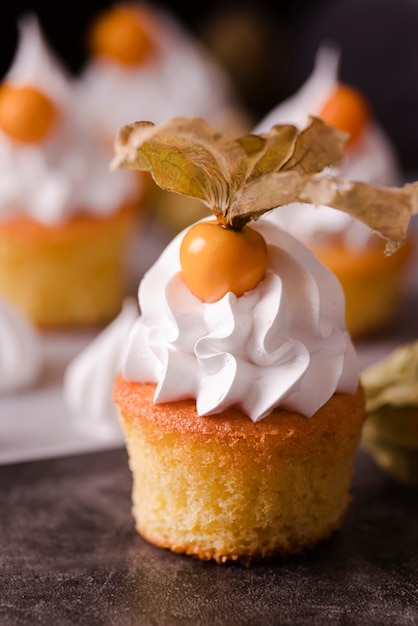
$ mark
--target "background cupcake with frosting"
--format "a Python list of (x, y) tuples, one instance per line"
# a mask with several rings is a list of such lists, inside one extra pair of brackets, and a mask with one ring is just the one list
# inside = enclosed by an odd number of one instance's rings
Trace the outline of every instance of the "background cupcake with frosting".
[(81, 72), (79, 84), (81, 95), (93, 103), (97, 123), (101, 126), (103, 134), (113, 142), (117, 132), (129, 119), (148, 120), (160, 123), (178, 115), (203, 117), (220, 128), (234, 124), (234, 117), (241, 130), (243, 110), (239, 106), (232, 85), (223, 69), (215, 60), (208, 49), (183, 26), (167, 9), (154, 4), (139, 2), (118, 2), (99, 13), (91, 24), (87, 34), (88, 59)]
[(73, 82), (45, 43), (37, 18), (33, 15), (26, 15), (20, 20), (18, 48), (9, 71), (3, 79), (0, 89), (0, 293), (15, 303), (40, 327), (63, 327), (98, 324), (108, 321), (118, 313), (127, 288), (127, 250), (137, 219), (136, 207), (138, 194), (137, 180), (130, 172), (109, 174), (109, 150), (100, 142), (91, 126), (91, 114), (78, 103)]
[[(94, 113), (94, 122), (102, 139), (112, 145), (117, 132), (127, 121), (146, 120), (161, 123), (177, 115), (202, 117), (221, 129), (236, 130), (237, 134), (249, 130), (253, 121), (238, 99), (237, 94), (227, 73), (207, 48), (166, 7), (139, 1), (116, 3), (96, 15), (87, 32), (88, 59), (81, 71), (78, 82), (79, 96)], [(176, 199), (156, 186), (147, 174), (137, 172), (143, 187), (142, 205), (162, 227), (172, 233), (206, 213), (198, 203), (187, 198), (180, 211), (175, 208)]]
[[(393, 321), (405, 287), (407, 267), (412, 255), (412, 241), (402, 248), (399, 254), (387, 258), (382, 255), (382, 241), (366, 225), (344, 213), (321, 205), (315, 212), (304, 204), (294, 203), (270, 214), (271, 218), (295, 236), (304, 241), (327, 266), (335, 273), (342, 283), (346, 297), (348, 328), (356, 338), (370, 335), (382, 331)], [(396, 152), (385, 132), (374, 118), (372, 108), (360, 91), (351, 85), (342, 84), (338, 77), (339, 52), (331, 46), (322, 46), (318, 51), (313, 72), (309, 78), (295, 94), (277, 106), (257, 125), (255, 132), (267, 132), (273, 124), (293, 123), (302, 128), (310, 114), (318, 117), (347, 133), (347, 142), (342, 160), (336, 171), (342, 176), (378, 186), (398, 186), (403, 182)]]

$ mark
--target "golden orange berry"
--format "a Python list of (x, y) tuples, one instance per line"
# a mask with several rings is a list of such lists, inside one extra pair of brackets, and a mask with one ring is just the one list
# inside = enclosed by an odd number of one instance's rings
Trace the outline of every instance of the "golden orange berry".
[(204, 302), (214, 302), (220, 300), (227, 292), (232, 292), (238, 297), (257, 286), (264, 277), (268, 264), (268, 249), (265, 240), (257, 231), (247, 226), (239, 230), (232, 229), (221, 225), (214, 221), (206, 221), (194, 225), (188, 230), (183, 239), (180, 249), (180, 259), (184, 280), (192, 292)]
[(89, 43), (93, 55), (109, 57), (125, 65), (136, 65), (142, 63), (153, 48), (153, 43), (147, 31), (149, 25), (145, 13), (128, 6), (120, 5), (112, 8), (101, 15), (94, 24), (90, 33)]
[(369, 106), (366, 100), (360, 92), (351, 86), (340, 84), (331, 95), (319, 113), (319, 115), (326, 123), (350, 134), (346, 145), (352, 145), (361, 135), (371, 115)]
[(58, 112), (54, 104), (49, 98), (36, 88), (31, 86), (15, 86), (5, 83), (0, 88), (0, 126), (1, 130), (14, 140), (29, 143), (35, 143), (44, 139), (50, 130), (57, 117)]

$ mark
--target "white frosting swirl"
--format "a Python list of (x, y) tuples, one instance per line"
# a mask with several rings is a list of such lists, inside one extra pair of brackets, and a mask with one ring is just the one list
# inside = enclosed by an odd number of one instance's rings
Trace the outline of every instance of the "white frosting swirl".
[(116, 408), (111, 398), (111, 390), (114, 377), (121, 367), (122, 353), (130, 331), (138, 315), (138, 307), (134, 298), (128, 298), (124, 301), (121, 313), (90, 343), (72, 359), (65, 371), (63, 383), (63, 395), (66, 406), (69, 408), (74, 425), (81, 430), (93, 431), (96, 436), (105, 436), (121, 434)]
[(79, 83), (80, 96), (86, 100), (95, 112), (96, 119), (104, 134), (113, 138), (118, 130), (124, 125), (139, 120), (147, 120), (158, 124), (180, 115), (184, 117), (200, 116), (217, 126), (222, 124), (224, 119), (229, 119), (231, 110), (235, 103), (235, 95), (225, 73), (199, 41), (186, 31), (177, 20), (166, 11), (146, 4), (146, 11), (155, 27), (149, 34), (156, 50), (147, 60), (136, 66), (126, 66), (105, 57), (92, 59), (86, 66), (81, 75)]
[[(335, 236), (353, 248), (362, 248), (377, 238), (367, 226), (343, 212), (322, 206), (313, 211), (311, 206), (293, 203), (270, 213), (269, 218), (295, 236), (307, 242), (313, 241), (317, 244), (326, 243)], [(309, 116), (318, 114), (338, 84), (339, 53), (334, 48), (323, 46), (318, 52), (312, 74), (295, 94), (278, 105), (256, 126), (254, 133), (267, 132), (275, 124), (294, 124), (300, 128), (305, 127)], [(340, 169), (329, 170), (352, 180), (362, 181), (379, 186), (400, 186), (401, 176), (398, 161), (394, 150), (387, 136), (375, 121), (371, 120), (358, 140), (347, 148)]]
[(277, 407), (296, 411), (311, 417), (335, 392), (354, 393), (359, 381), (356, 355), (345, 325), (345, 304), (342, 289), (337, 279), (306, 247), (280, 228), (261, 219), (250, 226), (262, 234), (269, 245), (270, 263), (266, 277), (257, 287), (238, 298), (230, 292), (216, 303), (205, 303), (192, 294), (182, 279), (179, 250), (185, 230), (175, 238), (144, 277), (139, 288), (139, 302), (141, 314), (131, 332), (123, 364), (122, 374), (131, 381), (157, 383), (154, 400), (158, 403), (195, 397), (199, 415), (216, 414), (234, 405), (256, 422), (268, 415)]
[(14, 392), (30, 386), (38, 380), (42, 367), (43, 359), (40, 335), (21, 310), (7, 300), (0, 296), (0, 393)]
[(38, 88), (54, 102), (59, 112), (58, 120), (44, 140), (35, 144), (27, 144), (14, 141), (0, 129), (0, 219), (7, 219), (23, 212), (37, 221), (47, 224), (54, 224), (64, 221), (80, 212), (101, 216), (109, 215), (136, 192), (137, 178), (127, 171), (109, 172), (111, 153), (99, 140), (91, 123), (91, 115), (82, 108), (73, 83), (45, 45), (37, 20), (33, 15), (28, 15), (19, 21), (19, 45), (10, 70), (4, 78), (4, 82), (20, 86), (29, 84)]

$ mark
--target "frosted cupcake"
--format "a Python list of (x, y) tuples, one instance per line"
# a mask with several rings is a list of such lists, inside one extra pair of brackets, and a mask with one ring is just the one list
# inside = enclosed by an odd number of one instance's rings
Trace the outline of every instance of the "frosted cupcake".
[[(150, 120), (159, 123), (178, 115), (203, 117), (219, 127), (234, 126), (234, 116), (239, 118), (239, 108), (231, 85), (226, 75), (207, 50), (167, 11), (160, 7), (143, 2), (120, 2), (100, 13), (91, 25), (88, 41), (90, 57), (81, 74), (79, 83), (80, 95), (91, 103), (104, 136), (113, 143), (117, 130), (130, 120)], [(238, 121), (240, 130), (242, 121)]]
[(30, 14), (19, 22), (19, 45), (11, 67), (0, 87), (0, 292), (20, 307), (30, 319), (40, 327), (60, 327), (103, 323), (113, 318), (119, 311), (127, 286), (127, 251), (136, 219), (137, 180), (130, 172), (109, 173), (109, 153), (100, 143), (90, 125), (90, 114), (78, 106), (72, 82), (47, 48), (36, 18)]
[[(166, 121), (177, 115), (203, 117), (220, 129), (226, 128), (241, 135), (252, 127), (248, 114), (239, 102), (228, 76), (206, 48), (171, 14), (164, 8), (144, 2), (120, 2), (99, 14), (92, 24), (89, 34), (89, 59), (80, 76), (79, 85), (80, 98), (84, 99), (95, 113), (95, 122), (103, 139), (112, 145), (116, 134), (120, 127), (132, 120), (148, 120), (158, 123)], [(207, 214), (201, 203), (189, 198), (184, 201), (182, 210), (176, 210), (176, 197), (161, 191), (146, 174), (139, 174), (143, 188), (141, 206), (149, 210), (149, 217), (170, 233), (177, 232), (186, 225)]]
[[(113, 395), (125, 434), (133, 480), (133, 513), (139, 534), (157, 546), (222, 563), (237, 560), (247, 564), (255, 560), (294, 554), (313, 546), (340, 527), (349, 504), (354, 458), (365, 414), (355, 352), (345, 324), (344, 294), (337, 279), (303, 244), (262, 216), (268, 209), (302, 197), (360, 212), (376, 226), (375, 215), (369, 202), (371, 190), (353, 207), (351, 193), (359, 187), (354, 182), (340, 194), (336, 179), (315, 176), (325, 165), (335, 164), (343, 148), (340, 133), (315, 119), (301, 134), (295, 127), (275, 127), (268, 135), (242, 137), (236, 140), (210, 128), (203, 120), (177, 119), (159, 126), (143, 122), (123, 128), (117, 142), (114, 166), (150, 169), (157, 183), (166, 189), (198, 198), (211, 207), (215, 218), (201, 220), (178, 235), (142, 279), (139, 289), (140, 314), (127, 342), (122, 369), (115, 382)], [(387, 192), (386, 205), (394, 218), (385, 234), (389, 251), (394, 251), (403, 241), (410, 215), (417, 207), (415, 186), (406, 191)], [(385, 207), (386, 190), (379, 190), (379, 199)]]
[[(337, 275), (343, 286), (347, 303), (347, 326), (355, 338), (381, 331), (392, 322), (405, 288), (406, 269), (411, 255), (412, 244), (408, 243), (397, 255), (387, 258), (382, 255), (383, 245), (379, 237), (364, 224), (348, 215), (323, 206), (313, 213), (305, 204), (292, 204), (282, 210), (271, 214), (271, 219), (300, 239)], [(401, 176), (396, 153), (388, 137), (373, 117), (372, 108), (363, 95), (355, 88), (340, 83), (338, 77), (339, 54), (333, 48), (324, 47), (319, 50), (313, 73), (297, 93), (274, 109), (257, 126), (254, 132), (266, 132), (274, 124), (292, 123), (301, 128), (305, 125), (309, 115), (316, 115), (347, 133), (348, 138), (342, 161), (335, 172), (345, 177), (379, 186), (400, 186)]]

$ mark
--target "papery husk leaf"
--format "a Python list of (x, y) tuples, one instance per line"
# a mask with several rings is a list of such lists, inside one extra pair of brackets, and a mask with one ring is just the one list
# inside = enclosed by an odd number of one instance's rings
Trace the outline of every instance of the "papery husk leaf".
[(386, 405), (391, 406), (416, 406), (418, 412), (418, 340), (398, 347), (384, 359), (365, 368), (361, 374), (361, 380), (365, 391), (367, 412), (374, 411)]
[(301, 174), (310, 174), (322, 172), (326, 168), (339, 165), (343, 156), (345, 145), (349, 135), (333, 127), (324, 124), (322, 120), (314, 117), (310, 117), (307, 127), (299, 133), (296, 142), (294, 151), (290, 158), (280, 169), (283, 171), (290, 171), (297, 172)]
[(290, 160), (294, 153), (299, 132), (296, 126), (289, 125), (275, 125), (268, 134), (258, 135), (250, 135), (236, 139), (245, 150), (247, 157), (247, 181), (256, 179), (272, 172), (278, 171)]
[(395, 252), (405, 241), (411, 215), (418, 212), (418, 183), (407, 184), (402, 188), (391, 188), (375, 187), (366, 183), (331, 176), (317, 175), (299, 175), (294, 171), (275, 173), (252, 182), (241, 188), (236, 196), (228, 214), (227, 222), (232, 224), (244, 222), (247, 214), (255, 219), (273, 208), (279, 211), (281, 206), (295, 202), (311, 204), (317, 206), (323, 205), (346, 212), (363, 223), (386, 240), (385, 254), (389, 255)]
[(362, 445), (381, 467), (403, 483), (418, 486), (418, 340), (398, 347), (384, 359), (365, 368), (361, 374), (361, 382), (365, 391), (367, 415), (362, 434)]
[(212, 209), (216, 216), (228, 215), (228, 209), (236, 193), (246, 182), (260, 178), (272, 172), (292, 168), (305, 172), (321, 172), (324, 167), (335, 165), (342, 158), (345, 134), (324, 124), (319, 118), (312, 118), (307, 128), (302, 132), (292, 125), (278, 125), (273, 127), (269, 133), (261, 135), (250, 135), (234, 138), (216, 131), (200, 118), (176, 118), (158, 126), (150, 122), (137, 122), (123, 127), (118, 134), (115, 143), (115, 156), (111, 165), (112, 170), (120, 167), (149, 171), (157, 184), (163, 189), (199, 199)]
[(291, 170), (302, 174), (319, 173), (325, 168), (339, 165), (343, 156), (345, 143), (349, 135), (327, 125), (320, 119), (311, 117), (306, 128), (301, 131), (293, 125), (276, 125), (272, 127), (268, 134), (246, 136), (237, 139), (247, 154), (248, 167), (247, 182), (274, 172)]
[(111, 164), (111, 169), (122, 167), (150, 172), (155, 182), (163, 189), (201, 200), (212, 210), (222, 211), (242, 184), (246, 177), (246, 155), (242, 148), (233, 138), (215, 131), (203, 120), (199, 118), (188, 119), (176, 118), (158, 126), (150, 122), (138, 122), (122, 127), (115, 141), (115, 151), (116, 155)]
[(338, 164), (343, 152), (345, 134), (325, 124), (318, 118), (310, 118), (307, 128), (301, 131), (290, 125), (276, 125), (268, 133), (260, 135), (248, 135), (237, 139), (216, 131), (200, 118), (175, 118), (157, 126), (150, 122), (137, 122), (122, 128), (115, 142), (115, 155), (110, 168), (122, 167), (149, 171), (157, 184), (163, 189), (201, 200), (212, 210), (219, 222), (234, 228), (241, 228), (252, 219), (256, 219), (266, 212), (294, 202), (328, 206), (345, 212), (364, 223), (386, 240), (385, 254), (391, 254), (404, 244), (411, 215), (417, 212), (418, 182), (399, 188), (384, 188), (323, 174), (324, 168)]
[(418, 409), (414, 407), (407, 407), (397, 408), (390, 406), (385, 406), (368, 414), (363, 429), (361, 442), (363, 447), (374, 459), (379, 466), (400, 482), (409, 486), (418, 487)]

